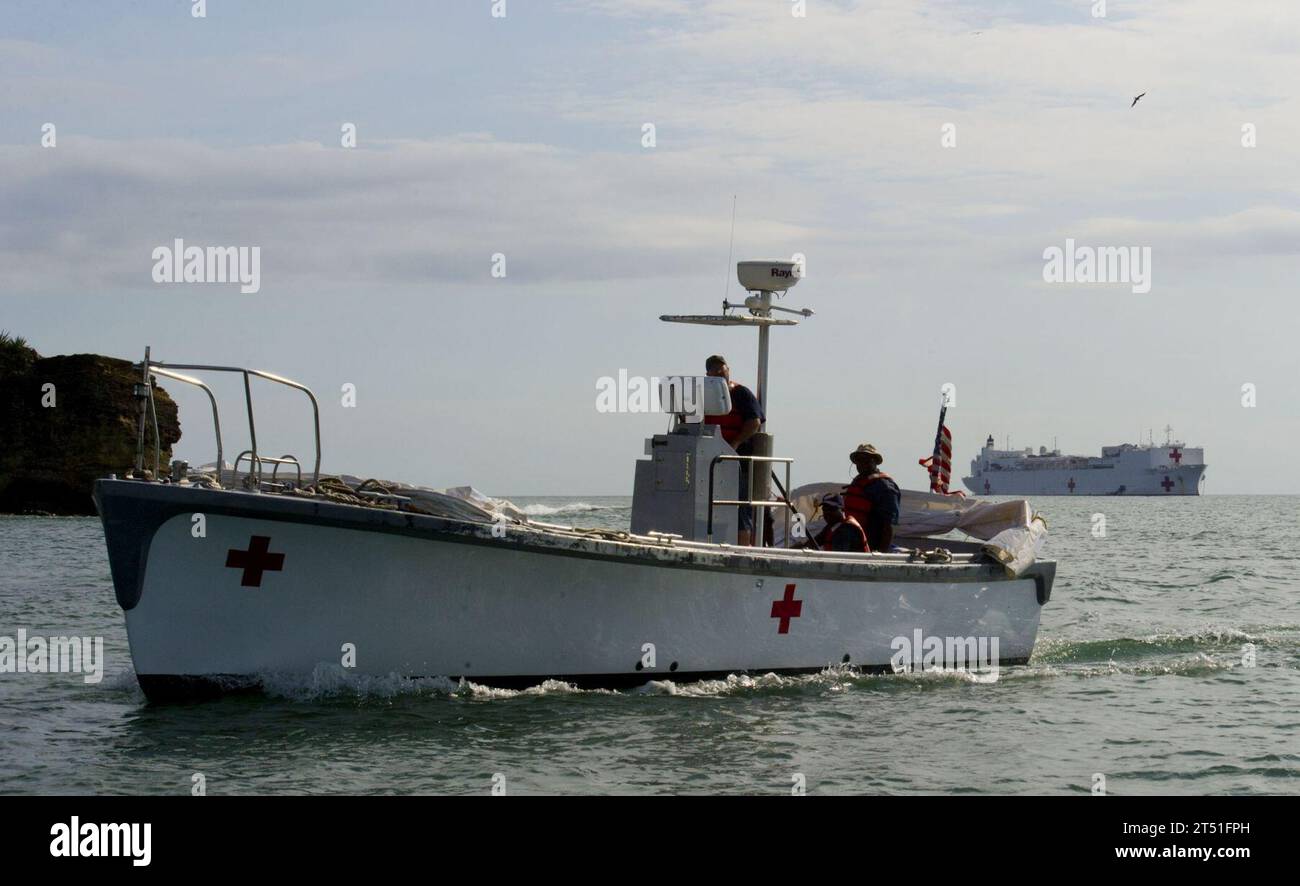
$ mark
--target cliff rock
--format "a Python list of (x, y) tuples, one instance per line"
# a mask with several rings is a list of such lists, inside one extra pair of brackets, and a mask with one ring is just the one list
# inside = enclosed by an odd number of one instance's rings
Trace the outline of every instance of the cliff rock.
[[(93, 515), (95, 511), (91, 495), (93, 480), (115, 474), (122, 477), (134, 468), (138, 433), (138, 411), (132, 388), (140, 376), (128, 360), (88, 354), (42, 358), (21, 340), (0, 334), (0, 513), (50, 513), (64, 515)], [(155, 386), (154, 397), (162, 445), (162, 469), (165, 473), (173, 446), (181, 437), (176, 403), (162, 388)], [(152, 423), (146, 433), (146, 468), (153, 469)]]

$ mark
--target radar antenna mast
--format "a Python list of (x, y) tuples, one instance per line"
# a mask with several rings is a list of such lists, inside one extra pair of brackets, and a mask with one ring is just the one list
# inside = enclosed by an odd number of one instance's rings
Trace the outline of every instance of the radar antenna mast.
[[(702, 325), (729, 326), (750, 326), (758, 328), (757, 397), (766, 416), (769, 400), (768, 374), (771, 326), (795, 326), (800, 321), (773, 317), (773, 312), (794, 314), (804, 318), (813, 316), (814, 312), (809, 308), (796, 309), (783, 307), (773, 304), (773, 295), (780, 297), (803, 277), (803, 263), (790, 261), (751, 261), (737, 263), (737, 279), (749, 294), (742, 304), (735, 304), (723, 299), (723, 313), (719, 315), (661, 315), (661, 321)], [(737, 312), (742, 307), (748, 310), (748, 315)]]

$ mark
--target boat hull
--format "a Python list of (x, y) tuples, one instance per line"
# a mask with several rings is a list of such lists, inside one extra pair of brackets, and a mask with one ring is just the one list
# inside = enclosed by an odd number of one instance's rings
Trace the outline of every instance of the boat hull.
[(992, 563), (942, 567), (865, 557), (832, 559), (646, 544), (452, 520), (276, 496), (119, 481), (99, 481), (96, 491), (137, 678), (152, 700), (254, 686), (268, 675), (310, 673), (321, 665), (344, 667), (358, 675), (462, 678), (492, 686), (528, 686), (553, 678), (585, 686), (626, 686), (662, 679), (689, 680), (741, 672), (807, 673), (844, 663), (869, 670), (890, 669), (899, 637), (996, 638), (999, 665), (1024, 662), (1032, 652), (1042, 603), (1049, 597), (1055, 565), (1041, 562), (1013, 581)]

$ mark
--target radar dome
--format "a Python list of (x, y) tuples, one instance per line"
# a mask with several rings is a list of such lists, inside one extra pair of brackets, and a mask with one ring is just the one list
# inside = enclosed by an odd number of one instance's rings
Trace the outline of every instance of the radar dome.
[(794, 286), (801, 277), (801, 269), (797, 263), (789, 261), (748, 261), (737, 263), (737, 274), (739, 282), (746, 291), (757, 292), (783, 292)]

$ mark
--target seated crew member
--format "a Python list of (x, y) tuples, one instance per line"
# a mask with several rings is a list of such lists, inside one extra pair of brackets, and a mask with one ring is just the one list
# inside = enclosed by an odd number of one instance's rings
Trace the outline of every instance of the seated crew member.
[(821, 508), (827, 524), (813, 540), (819, 550), (826, 551), (865, 553), (869, 551), (864, 531), (856, 519), (844, 514), (844, 499), (840, 494), (830, 493), (821, 499)]
[(856, 519), (864, 529), (870, 551), (889, 552), (892, 547), (894, 528), (899, 519), (901, 492), (893, 479), (878, 469), (884, 458), (872, 444), (861, 444), (850, 455), (850, 459), (859, 472), (844, 492), (845, 513)]
[[(719, 425), (724, 440), (734, 448), (739, 455), (753, 455), (750, 438), (761, 430), (765, 418), (758, 400), (749, 388), (730, 380), (729, 367), (724, 357), (715, 354), (706, 360), (706, 375), (714, 377), (721, 377), (728, 382), (733, 409), (725, 415), (705, 416), (705, 423)], [(753, 545), (754, 509), (750, 506), (741, 506), (738, 510), (738, 544), (742, 546)], [(747, 499), (749, 494), (749, 462), (740, 462), (740, 481), (738, 499)]]

